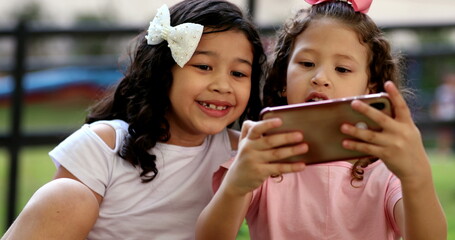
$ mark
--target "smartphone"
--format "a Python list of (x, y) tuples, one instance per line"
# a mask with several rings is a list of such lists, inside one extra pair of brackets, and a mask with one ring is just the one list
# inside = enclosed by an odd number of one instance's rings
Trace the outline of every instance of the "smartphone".
[(351, 106), (352, 101), (358, 99), (383, 112), (389, 116), (394, 117), (392, 105), (387, 93), (377, 93), (373, 94), (344, 98), (334, 99), (312, 102), (264, 108), (260, 114), (261, 119), (281, 118), (283, 122), (282, 126), (269, 131), (264, 135), (279, 133), (297, 131), (303, 132), (304, 140), (309, 146), (309, 150), (307, 153), (276, 161), (279, 162), (294, 162), (301, 161), (310, 164), (367, 157), (370, 155), (356, 151), (348, 150), (342, 147), (342, 140), (355, 138), (341, 133), (340, 128), (342, 124), (349, 123), (360, 128), (367, 128), (376, 131), (382, 131), (381, 127), (376, 123), (364, 115), (353, 110)]

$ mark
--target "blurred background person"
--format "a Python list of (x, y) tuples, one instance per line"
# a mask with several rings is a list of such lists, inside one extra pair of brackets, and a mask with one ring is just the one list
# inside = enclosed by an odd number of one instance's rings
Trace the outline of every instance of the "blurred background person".
[(450, 155), (453, 151), (452, 146), (454, 138), (455, 130), (455, 72), (451, 72), (444, 75), (443, 76), (441, 85), (436, 88), (436, 90), (433, 105), (431, 109), (431, 116), (434, 120), (439, 122), (443, 122), (443, 126), (438, 128), (437, 139), (436, 141), (437, 145), (437, 152), (444, 155)]

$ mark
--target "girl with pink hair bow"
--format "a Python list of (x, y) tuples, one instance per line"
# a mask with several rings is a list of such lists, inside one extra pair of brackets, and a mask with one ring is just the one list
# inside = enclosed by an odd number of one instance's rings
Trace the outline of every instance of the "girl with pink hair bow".
[(214, 176), (215, 196), (198, 218), (197, 239), (234, 239), (245, 216), (250, 231), (251, 239), (261, 239), (349, 240), (366, 239), (370, 240), (423, 239), (447, 239), (447, 223), (435, 191), (429, 161), (418, 129), (413, 122), (410, 111), (402, 94), (410, 92), (404, 88), (399, 69), (399, 59), (392, 54), (390, 45), (379, 28), (365, 13), (372, 1), (306, 1), (315, 4), (308, 10), (301, 10), (285, 25), (277, 40), (272, 66), (265, 81), (263, 96), (264, 106), (273, 106), (356, 96), (381, 92), (387, 92), (392, 102), (395, 118), (390, 117), (360, 101), (353, 101), (351, 105), (354, 110), (370, 118), (383, 128), (380, 132), (344, 124), (338, 130), (347, 136), (341, 145), (347, 149), (363, 152), (373, 157), (362, 159), (352, 159), (307, 165), (301, 162), (291, 163), (275, 163), (281, 159), (307, 153), (314, 146), (305, 142), (305, 133), (295, 132), (264, 135), (269, 130), (281, 126), (282, 119), (270, 119), (257, 122), (248, 121), (243, 124), (238, 152), (234, 160), (224, 164)]

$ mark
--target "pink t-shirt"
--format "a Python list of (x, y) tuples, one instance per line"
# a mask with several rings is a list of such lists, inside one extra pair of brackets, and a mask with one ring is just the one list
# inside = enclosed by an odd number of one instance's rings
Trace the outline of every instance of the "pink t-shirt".
[[(390, 172), (382, 161), (379, 160), (365, 168), (363, 182), (354, 182), (355, 188), (351, 184), (351, 164), (347, 162), (333, 162), (321, 164), (309, 165), (304, 171), (297, 173), (283, 174), (283, 181), (278, 183), (276, 179), (270, 178), (260, 187), (253, 192), (253, 197), (246, 217), (249, 228), (251, 239), (258, 239), (263, 240), (272, 239), (276, 240), (287, 239), (326, 240), (330, 239), (343, 240), (363, 239), (374, 240), (393, 240), (401, 238), (394, 216), (393, 210), (397, 201), (402, 198), (400, 180)], [(226, 168), (222, 168), (214, 175), (214, 189), (218, 188)], [(227, 162), (224, 167), (230, 166)]]

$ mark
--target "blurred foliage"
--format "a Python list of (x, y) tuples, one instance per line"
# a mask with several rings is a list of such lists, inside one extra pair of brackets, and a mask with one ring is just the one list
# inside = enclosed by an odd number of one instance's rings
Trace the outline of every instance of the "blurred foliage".
[(12, 18), (18, 19), (31, 21), (35, 20), (39, 20), (43, 18), (43, 13), (41, 5), (37, 2), (28, 2), (24, 6), (20, 8), (16, 11), (12, 13)]
[[(401, 43), (403, 49), (398, 49), (405, 58), (406, 64), (406, 68), (404, 74), (409, 86), (415, 90), (417, 98), (414, 100), (416, 114), (426, 119), (434, 97), (435, 90), (440, 83), (443, 76), (450, 72), (455, 72), (455, 41), (454, 37), (455, 33), (453, 28), (440, 28), (436, 27), (432, 28), (428, 27), (426, 28), (420, 28), (413, 30), (405, 30), (401, 29), (397, 30), (386, 31), (386, 34), (393, 36), (394, 31), (406, 31), (408, 37), (414, 40), (408, 45)], [(408, 46), (413, 44), (417, 46)], [(392, 47), (394, 43), (392, 40)]]
[[(111, 52), (114, 47), (112, 47), (113, 44), (108, 44), (109, 38), (109, 34), (104, 36), (98, 36), (79, 38), (72, 43), (74, 44), (73, 51), (76, 55), (85, 55), (83, 54), (99, 55), (103, 54), (107, 52)], [(100, 13), (94, 13), (86, 12), (80, 13), (75, 16), (75, 26), (83, 27), (104, 26), (113, 26), (116, 21), (116, 17), (114, 9), (109, 5)]]

